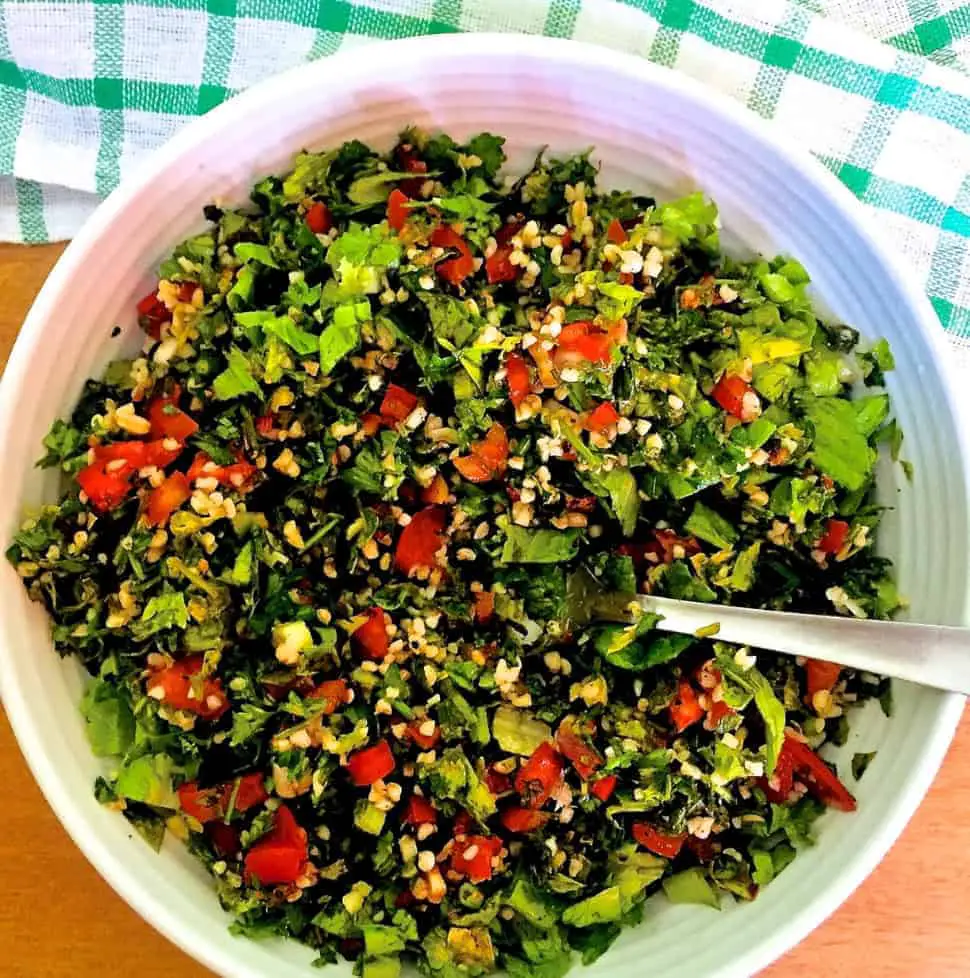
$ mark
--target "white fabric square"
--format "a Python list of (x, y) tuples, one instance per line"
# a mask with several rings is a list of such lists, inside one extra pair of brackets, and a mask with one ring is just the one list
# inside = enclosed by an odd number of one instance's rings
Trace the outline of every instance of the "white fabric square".
[(162, 7), (135, 6), (124, 4), (124, 36), (123, 69), (125, 78), (137, 81), (160, 82), (171, 84), (199, 85), (202, 80), (207, 38), (207, 16), (204, 11), (171, 9)]
[(542, 34), (548, 13), (549, 0), (532, 0), (532, 2), (520, 2), (516, 0), (478, 0), (478, 2), (464, 2), (458, 27), (465, 31), (483, 31), (516, 32)]
[(94, 107), (71, 107), (29, 91), (26, 95), (20, 134), (17, 141), (14, 165), (14, 172), (39, 182), (58, 184), (89, 192), (96, 191), (95, 176), (100, 137), (100, 111)]
[[(22, 240), (15, 180), (12, 176), (0, 175), (0, 241), (18, 241)], [(72, 229), (72, 235), (76, 229)]]
[(926, 283), (933, 265), (939, 239), (938, 229), (903, 215), (868, 205), (863, 205), (878, 240), (893, 245), (891, 249), (895, 254), (896, 262), (902, 273), (913, 278), (922, 284)]
[(314, 43), (316, 33), (314, 29), (281, 22), (243, 18), (235, 23), (235, 45), (226, 85), (232, 89), (243, 89), (264, 78), (307, 60)]
[(96, 195), (72, 191), (64, 187), (46, 184), (41, 187), (44, 205), (44, 216), (48, 239), (54, 241), (66, 239), (72, 237), (80, 226), (88, 219), (101, 201)]
[(627, 6), (614, 5), (606, 12), (600, 2), (589, 2), (582, 4), (577, 14), (572, 36), (583, 41), (619, 49), (631, 53), (647, 55), (659, 29), (654, 18), (643, 12)]
[(11, 57), (20, 68), (38, 71), (56, 78), (93, 78), (95, 58), (94, 32), (95, 20), (94, 5), (89, 3), (4, 3), (3, 14)]
[(725, 19), (766, 33), (774, 33), (791, 13), (792, 9), (790, 4), (781, 0), (704, 0), (704, 5)]
[(684, 34), (681, 39), (675, 67), (745, 103), (757, 79), (760, 62), (742, 54), (717, 48), (694, 34)]
[(340, 39), (338, 49), (342, 52), (349, 50), (354, 50), (381, 43), (380, 39), (363, 34), (349, 34), (339, 35)]
[(355, 0), (355, 6), (371, 8), (376, 10), (423, 19), (431, 19), (434, 14), (434, 0), (405, 0), (402, 4), (402, 0)]
[[(840, 27), (825, 19), (815, 17), (810, 24), (804, 40), (805, 45), (844, 58), (848, 61), (867, 65), (883, 70), (892, 70), (895, 64), (897, 50), (886, 45), (875, 43), (863, 35)], [(871, 16), (871, 4), (866, 0), (867, 5)]]
[(841, 91), (810, 79), (792, 75), (784, 83), (779, 94), (774, 118), (777, 124), (787, 129), (804, 145), (817, 154), (839, 158), (847, 157), (851, 148), (863, 126), (871, 107), (871, 102), (863, 96)]
[(957, 274), (956, 287), (952, 300), (958, 306), (970, 307), (970, 248), (963, 247), (963, 263)]
[(823, 0), (820, 11), (828, 18), (842, 22), (870, 36), (882, 39), (896, 36), (911, 31), (914, 25), (909, 3), (905, 0), (846, 0), (845, 0)]
[(119, 162), (120, 172), (123, 178), (127, 178), (156, 149), (167, 141), (189, 121), (191, 117), (173, 114), (166, 114), (137, 110), (124, 110), (124, 131)]
[(910, 112), (903, 112), (893, 126), (881, 153), (873, 166), (873, 172), (880, 177), (921, 189), (945, 202), (951, 201), (958, 192), (967, 172), (967, 163), (970, 158), (970, 137), (943, 122)]
[[(943, 67), (931, 62), (926, 62), (926, 67), (920, 77), (920, 82), (929, 87), (938, 87), (970, 100), (970, 77), (963, 75), (951, 68)], [(952, 46), (953, 52), (959, 56), (961, 55), (970, 61), (970, 35)]]

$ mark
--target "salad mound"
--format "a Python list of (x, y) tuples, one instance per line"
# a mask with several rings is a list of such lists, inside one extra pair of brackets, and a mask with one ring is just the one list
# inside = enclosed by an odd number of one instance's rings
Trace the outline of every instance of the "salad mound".
[[(289, 935), (315, 948), (322, 963), (348, 957), (365, 978), (393, 978), (407, 959), (435, 978), (485, 974), (555, 978), (605, 952), (624, 927), (641, 921), (650, 895), (716, 907), (727, 894), (750, 901), (812, 840), (812, 824), (827, 807), (853, 811), (854, 795), (817, 749), (845, 740), (849, 707), (878, 696), (888, 710), (888, 682), (828, 665), (661, 631), (636, 595), (881, 618), (900, 606), (889, 563), (872, 552), (881, 510), (872, 497), (878, 442), (898, 455), (901, 437), (880, 384), (893, 359), (884, 340), (863, 349), (856, 331), (813, 314), (803, 267), (791, 258), (740, 261), (721, 255), (716, 207), (699, 193), (663, 203), (630, 192), (598, 190), (590, 154), (538, 160), (518, 179), (502, 179), (503, 140), (486, 132), (465, 143), (412, 130), (386, 155), (353, 140), (328, 152), (299, 154), (290, 173), (259, 181), (246, 208), (207, 207), (209, 229), (182, 242), (160, 268), (158, 286), (137, 305), (144, 346), (88, 384), (72, 417), (51, 427), (41, 464), (64, 472), (65, 492), (26, 521), (8, 552), (31, 595), (49, 609), (57, 651), (77, 656), (93, 677), (81, 704), (92, 749), (106, 764), (94, 790), (158, 847), (167, 829), (204, 861), (240, 933)], [(855, 756), (853, 781), (872, 755)]]

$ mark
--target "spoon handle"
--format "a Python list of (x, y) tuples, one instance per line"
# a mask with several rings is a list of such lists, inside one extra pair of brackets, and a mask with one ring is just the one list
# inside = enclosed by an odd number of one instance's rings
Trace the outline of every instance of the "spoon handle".
[(723, 641), (828, 661), (852, 668), (968, 695), (970, 691), (970, 628), (860, 619), (711, 605), (702, 603), (641, 596), (639, 600), (644, 610), (664, 615), (656, 628), (689, 635), (718, 623), (717, 638)]

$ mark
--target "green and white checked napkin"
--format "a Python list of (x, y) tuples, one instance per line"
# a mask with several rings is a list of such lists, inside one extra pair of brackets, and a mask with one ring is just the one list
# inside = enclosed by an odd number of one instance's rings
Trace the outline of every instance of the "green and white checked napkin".
[(725, 92), (776, 123), (821, 160), (858, 196), (881, 235), (894, 243), (970, 366), (970, 3), (947, 0), (372, 0), (0, 0), (0, 240), (42, 241), (71, 237), (102, 196), (186, 121), (260, 79), (294, 65), (378, 40), (435, 32), (478, 31), (526, 32), (581, 39), (628, 51), (696, 77)]

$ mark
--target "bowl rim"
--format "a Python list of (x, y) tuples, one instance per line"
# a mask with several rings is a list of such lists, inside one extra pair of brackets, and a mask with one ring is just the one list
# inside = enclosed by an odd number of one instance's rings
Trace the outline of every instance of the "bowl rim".
[[(768, 143), (803, 180), (816, 188), (857, 230), (884, 271), (893, 275), (944, 379), (942, 403), (957, 423), (964, 500), (970, 513), (970, 427), (958, 423), (964, 413), (943, 332), (928, 298), (861, 218), (861, 204), (835, 176), (779, 128), (718, 91), (689, 76), (636, 55), (585, 42), (541, 36), (486, 32), (427, 35), (381, 42), (384, 67), (447, 55), (487, 57), (498, 52), (622, 74), (652, 88), (699, 100), (738, 127), (755, 143)], [(218, 130), (238, 124), (256, 107), (277, 102), (292, 87), (314, 77), (340, 85), (370, 73), (352, 48), (290, 69), (259, 82), (186, 125), (100, 204), (61, 256), (26, 315), (0, 384), (0, 447), (7, 442), (15, 415), (14, 378), (24, 374), (43, 341), (43, 324), (55, 314), (67, 285), (102, 237), (145, 186)], [(220, 975), (259, 977), (238, 955), (207, 943), (191, 944), (179, 914), (154, 893), (149, 881), (132, 874), (121, 856), (76, 816), (76, 803), (62, 783), (56, 766), (36, 744), (39, 719), (17, 687), (11, 648), (0, 641), (0, 693), (19, 747), (46, 799), (71, 839), (118, 895), (148, 923), (191, 957)], [(909, 776), (891, 811), (883, 817), (867, 845), (826, 887), (805, 901), (784, 925), (718, 970), (716, 978), (742, 978), (761, 970), (797, 944), (836, 910), (876, 867), (902, 832), (933, 782), (963, 714), (964, 696), (942, 693), (925, 738), (922, 763)], [(964, 596), (958, 617), (967, 622), (970, 596)]]

